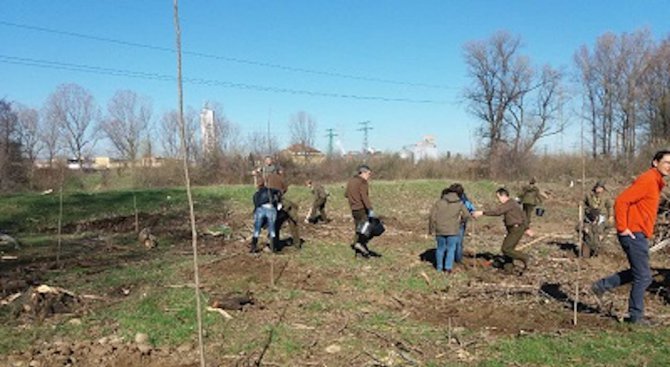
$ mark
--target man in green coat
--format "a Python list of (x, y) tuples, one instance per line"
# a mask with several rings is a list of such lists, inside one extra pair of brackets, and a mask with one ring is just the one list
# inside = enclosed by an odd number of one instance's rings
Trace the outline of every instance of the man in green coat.
[(582, 252), (585, 257), (597, 256), (609, 224), (613, 223), (612, 202), (602, 181), (597, 181), (590, 192), (585, 195), (584, 204), (584, 217), (583, 238), (585, 246)]
[(500, 188), (495, 192), (500, 204), (496, 209), (481, 211), (476, 211), (472, 213), (473, 217), (477, 218), (483, 215), (490, 216), (503, 216), (503, 220), (507, 231), (507, 234), (503, 241), (501, 251), (505, 259), (504, 268), (506, 272), (512, 273), (514, 269), (513, 261), (518, 260), (522, 262), (525, 270), (528, 265), (529, 259), (528, 255), (517, 250), (516, 247), (521, 239), (527, 227), (525, 215), (518, 204), (509, 198), (509, 192), (504, 188)]
[(528, 227), (530, 227), (531, 219), (534, 213), (536, 206), (542, 204), (544, 194), (542, 193), (536, 184), (536, 179), (534, 176), (529, 182), (529, 184), (523, 187), (518, 195), (524, 211), (526, 219), (526, 223)]
[(306, 181), (306, 186), (310, 188), (313, 195), (313, 199), (312, 206), (305, 220), (306, 223), (311, 223), (316, 224), (320, 220), (326, 223), (330, 221), (327, 216), (325, 208), (329, 194), (321, 184), (313, 182), (312, 180)]

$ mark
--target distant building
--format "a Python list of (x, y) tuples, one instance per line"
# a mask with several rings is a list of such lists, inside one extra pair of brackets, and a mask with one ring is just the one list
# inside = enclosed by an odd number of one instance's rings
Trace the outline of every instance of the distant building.
[(201, 134), (202, 140), (202, 149), (204, 154), (207, 155), (216, 150), (218, 142), (218, 138), (216, 133), (215, 122), (215, 115), (213, 110), (204, 107), (200, 115)]
[(315, 163), (319, 163), (325, 159), (324, 153), (317, 149), (307, 145), (297, 143), (290, 146), (280, 152), (280, 154), (294, 162), (298, 164)]
[(430, 159), (434, 160), (439, 158), (439, 155), (435, 139), (433, 136), (428, 135), (423, 137), (423, 140), (415, 144), (403, 147), (402, 151), (400, 153), (400, 157), (407, 159), (412, 159), (414, 163), (416, 163), (421, 160)]

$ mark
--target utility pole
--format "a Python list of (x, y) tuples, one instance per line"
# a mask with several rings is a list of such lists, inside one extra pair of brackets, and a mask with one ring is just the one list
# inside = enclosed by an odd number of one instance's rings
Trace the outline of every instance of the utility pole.
[(374, 129), (370, 126), (371, 122), (369, 121), (363, 121), (358, 123), (360, 124), (358, 125), (362, 125), (362, 127), (356, 130), (361, 131), (363, 131), (364, 135), (363, 144), (363, 150), (365, 155), (367, 155), (369, 151), (368, 136), (368, 131)]
[(327, 153), (329, 157), (332, 156), (333, 152), (333, 138), (339, 135), (335, 133), (333, 128), (329, 128), (325, 130), (327, 131), (326, 137), (330, 140), (328, 140), (328, 151)]

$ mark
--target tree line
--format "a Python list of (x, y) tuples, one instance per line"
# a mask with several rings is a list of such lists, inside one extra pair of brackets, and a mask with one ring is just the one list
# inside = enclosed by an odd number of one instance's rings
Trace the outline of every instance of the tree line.
[[(0, 191), (12, 190), (27, 183), (35, 170), (35, 164), (41, 157), (51, 169), (65, 157), (75, 160), (82, 169), (86, 160), (94, 156), (95, 147), (103, 140), (113, 157), (124, 161), (129, 165), (134, 165), (139, 159), (158, 155), (165, 158), (177, 158), (181, 150), (178, 132), (179, 121), (176, 109), (167, 111), (155, 117), (151, 99), (130, 90), (119, 90), (108, 101), (105, 109), (101, 108), (90, 91), (80, 85), (71, 83), (59, 85), (48, 97), (41, 107), (32, 107), (0, 98)], [(243, 156), (249, 154), (258, 156), (279, 150), (275, 134), (271, 132), (256, 131), (243, 138), (237, 125), (226, 118), (221, 103), (209, 102), (205, 107), (213, 111), (213, 138), (209, 149), (204, 149), (202, 140), (199, 109), (188, 107), (185, 112), (186, 150), (190, 161), (202, 164), (211, 164), (225, 155)], [(291, 136), (291, 142), (313, 147), (316, 131), (316, 119), (307, 112), (300, 111), (289, 117), (288, 126)]]
[(593, 45), (583, 45), (574, 54), (574, 72), (548, 65), (535, 66), (522, 51), (522, 39), (502, 30), (487, 39), (469, 42), (463, 47), (470, 83), (463, 94), (469, 110), (481, 123), (478, 134), (486, 142), (480, 149), (480, 156), (486, 158), (491, 173), (495, 176), (506, 170), (510, 176), (523, 172), (526, 161), (532, 156), (540, 139), (563, 132), (567, 124), (580, 119), (584, 124), (584, 148), (592, 158), (631, 159), (641, 150), (666, 145), (670, 137), (670, 36), (656, 42), (650, 31), (644, 29), (629, 33), (616, 34), (608, 32), (598, 37)]
[[(505, 31), (498, 32), (486, 39), (468, 42), (463, 47), (469, 82), (463, 93), (469, 112), (481, 122), (477, 132), (483, 143), (477, 149), (478, 167), (470, 169), (492, 178), (508, 178), (529, 175), (538, 157), (537, 146), (542, 139), (563, 132), (568, 124), (579, 120), (584, 126), (584, 148), (592, 159), (624, 160), (631, 163), (637, 153), (665, 145), (670, 139), (670, 37), (657, 41), (647, 29), (629, 33), (606, 33), (597, 38), (593, 45), (583, 45), (574, 54), (573, 68), (533, 64), (530, 57), (523, 53), (523, 40)], [(176, 158), (181, 149), (178, 137), (178, 115), (174, 109), (156, 116), (150, 98), (129, 90), (118, 90), (101, 109), (90, 91), (78, 84), (64, 84), (57, 87), (39, 108), (0, 98), (0, 189), (6, 191), (30, 182), (35, 162), (41, 157), (52, 166), (57, 157), (67, 156), (82, 164), (101, 140), (105, 140), (115, 157), (132, 163), (143, 157), (159, 156)], [(279, 148), (274, 126), (272, 131), (253, 131), (243, 138), (239, 126), (227, 118), (220, 103), (211, 101), (206, 107), (214, 111), (213, 131), (216, 138), (212, 149), (203, 149), (199, 109), (187, 107), (185, 115), (187, 152), (190, 160), (197, 163), (212, 175), (217, 169), (241, 165), (229, 162), (241, 159), (251, 166), (255, 157), (277, 152)], [(287, 120), (291, 143), (314, 147), (317, 128), (317, 118), (304, 111), (298, 111)]]

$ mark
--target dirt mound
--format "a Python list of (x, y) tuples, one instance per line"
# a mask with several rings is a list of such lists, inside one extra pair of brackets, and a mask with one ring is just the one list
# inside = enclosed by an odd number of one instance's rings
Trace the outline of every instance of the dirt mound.
[[(135, 231), (135, 215), (129, 215), (127, 216), (120, 216), (98, 219), (67, 224), (63, 226), (63, 233), (99, 232), (107, 232), (122, 233)], [(167, 219), (165, 215), (158, 213), (139, 213), (138, 218), (139, 223), (144, 227), (151, 227), (157, 225), (161, 221)]]
[(43, 320), (56, 314), (73, 313), (83, 304), (83, 300), (73, 293), (62, 288), (41, 285), (36, 287), (31, 287), (22, 293), (16, 293), (4, 299), (2, 302), (10, 307), (12, 315), (17, 318), (24, 317), (35, 320)]
[(198, 359), (197, 354), (192, 346), (186, 345), (176, 348), (155, 348), (145, 343), (136, 343), (124, 342), (122, 338), (115, 336), (101, 338), (96, 341), (72, 342), (59, 341), (52, 343), (44, 343), (20, 354), (14, 354), (0, 358), (0, 364), (12, 366), (30, 366), (35, 367), (58, 366), (94, 366), (98, 367), (145, 366), (157, 367), (196, 366)]

